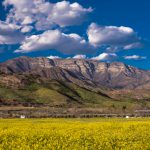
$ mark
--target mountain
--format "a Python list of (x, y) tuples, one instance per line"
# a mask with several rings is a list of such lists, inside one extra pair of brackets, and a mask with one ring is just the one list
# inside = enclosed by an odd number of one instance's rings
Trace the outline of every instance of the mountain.
[(51, 79), (61, 80), (75, 83), (79, 82), (79, 83), (83, 81), (97, 86), (105, 86), (105, 87), (121, 89), (121, 88), (132, 89), (147, 83), (148, 82), (150, 82), (150, 71), (141, 70), (125, 64), (119, 62), (109, 63), (95, 61), (91, 60), (77, 59), (53, 59), (55, 60), (40, 57), (38, 58), (21, 57), (19, 58), (13, 59), (6, 62), (0, 64), (0, 72), (6, 74), (32, 74), (37, 75)]
[(150, 71), (143, 70), (118, 62), (109, 63), (96, 61), (92, 60), (82, 59), (50, 59), (42, 57), (33, 58), (27, 57), (20, 57), (18, 58), (12, 59), (0, 64), (0, 102), (1, 106), (18, 106), (29, 107), (31, 106), (40, 107), (49, 106), (47, 107), (76, 108), (94, 108), (94, 112), (97, 108), (103, 112), (107, 112), (111, 111), (118, 112), (124, 108), (126, 108), (129, 112), (137, 109), (148, 108), (150, 107)]

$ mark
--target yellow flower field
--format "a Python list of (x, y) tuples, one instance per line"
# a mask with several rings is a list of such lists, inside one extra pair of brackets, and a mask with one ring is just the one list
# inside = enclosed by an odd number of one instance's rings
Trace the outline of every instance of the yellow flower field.
[(95, 119), (0, 119), (0, 149), (3, 150), (150, 150), (150, 118), (140, 119), (141, 118), (135, 119), (103, 119), (97, 118)]

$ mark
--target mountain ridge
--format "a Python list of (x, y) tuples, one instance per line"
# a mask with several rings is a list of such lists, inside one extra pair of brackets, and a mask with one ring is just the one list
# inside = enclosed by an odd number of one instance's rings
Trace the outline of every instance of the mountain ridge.
[(36, 58), (26, 57), (18, 57), (20, 58), (12, 59), (0, 64), (0, 107), (7, 106), (39, 107), (62, 108), (62, 112), (67, 108), (87, 108), (88, 111), (92, 109), (92, 111), (99, 110), (104, 113), (107, 112), (124, 112), (125, 107), (130, 113), (137, 109), (150, 109), (150, 72), (148, 71), (138, 69), (120, 62), (109, 63), (94, 61), (96, 60), (72, 59), (51, 59), (40, 57)]
[(150, 71), (142, 70), (125, 64), (121, 62), (105, 63), (107, 62), (99, 62), (94, 60), (84, 59), (51, 59), (43, 57), (32, 58), (23, 56), (23, 57), (16, 58), (11, 60), (9, 60), (3, 63), (0, 63), (0, 72), (5, 74), (20, 73), (33, 74), (48, 78), (73, 82), (74, 84), (75, 80), (83, 80), (87, 82), (95, 84), (98, 86), (105, 86), (111, 88), (135, 88), (150, 81)]

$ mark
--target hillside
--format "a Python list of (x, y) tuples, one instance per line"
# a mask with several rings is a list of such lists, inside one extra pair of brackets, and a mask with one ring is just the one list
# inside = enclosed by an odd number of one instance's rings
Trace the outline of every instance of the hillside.
[(138, 69), (128, 65), (126, 65), (120, 62), (108, 63), (95, 61), (91, 60), (75, 59), (50, 59), (42, 57), (35, 58), (25, 57), (20, 57), (0, 64), (0, 72), (4, 73), (5, 74), (32, 74), (37, 75), (51, 79), (61, 80), (76, 83), (82, 81), (86, 82), (90, 84), (95, 84), (98, 86), (103, 86), (111, 88), (119, 88), (117, 89), (124, 88), (129, 89), (138, 87), (150, 81), (150, 72), (148, 71)]
[(0, 101), (1, 107), (11, 106), (20, 107), (18, 106), (29, 107), (43, 107), (66, 108), (91, 108), (100, 109), (104, 112), (106, 111), (110, 111), (114, 112), (127, 110), (129, 111), (133, 111), (137, 109), (146, 109), (150, 107), (150, 72), (129, 66), (119, 62), (109, 63), (100, 62), (91, 60), (67, 59), (56, 59), (52, 60), (47, 58), (38, 57), (40, 58), (20, 57), (0, 64)]

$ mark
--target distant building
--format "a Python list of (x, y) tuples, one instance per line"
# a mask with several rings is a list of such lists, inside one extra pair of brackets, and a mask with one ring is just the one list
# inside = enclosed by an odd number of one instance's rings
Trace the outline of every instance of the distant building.
[(25, 115), (21, 115), (20, 117), (21, 119), (25, 119), (26, 118)]

